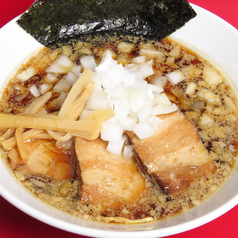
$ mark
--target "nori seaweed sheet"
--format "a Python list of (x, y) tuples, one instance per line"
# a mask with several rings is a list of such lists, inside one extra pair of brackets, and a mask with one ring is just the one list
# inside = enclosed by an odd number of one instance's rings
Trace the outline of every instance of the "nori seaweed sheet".
[(122, 36), (142, 37), (143, 39), (159, 41), (172, 33), (181, 27), (192, 18), (196, 16), (195, 12), (186, 0), (36, 0), (28, 10), (21, 16), (17, 22), (23, 29), (34, 37), (39, 42), (46, 46), (55, 46), (61, 43), (66, 43), (73, 39), (85, 40), (88, 36), (92, 37), (102, 35), (117, 36), (124, 37)]

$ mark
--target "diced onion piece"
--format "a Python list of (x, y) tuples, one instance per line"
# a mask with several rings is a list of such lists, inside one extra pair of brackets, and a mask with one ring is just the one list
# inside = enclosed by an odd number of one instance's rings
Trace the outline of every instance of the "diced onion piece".
[(136, 124), (137, 118), (129, 116), (124, 119), (125, 120), (120, 121), (120, 125), (122, 126), (123, 130), (127, 130), (132, 131), (135, 124)]
[(62, 74), (67, 73), (76, 65), (65, 55), (63, 55), (59, 57), (53, 64), (49, 66), (46, 70), (47, 73), (57, 73)]
[(40, 85), (38, 89), (41, 95), (42, 95), (49, 91), (53, 86), (52, 84), (44, 84)]
[(40, 93), (35, 85), (32, 85), (29, 89), (29, 90), (34, 97), (39, 97), (40, 95)]
[(163, 53), (157, 50), (153, 49), (146, 49), (142, 48), (141, 50), (140, 48), (140, 55), (148, 55), (150, 57), (156, 57), (164, 55), (163, 54)]
[(141, 122), (135, 125), (134, 124), (133, 130), (138, 137), (142, 140), (151, 136), (155, 133), (155, 131), (153, 127), (147, 122), (145, 121), (146, 122)]
[(146, 56), (142, 55), (143, 56), (139, 56), (134, 58), (133, 57), (131, 61), (134, 63), (144, 63), (146, 60)]
[(138, 113), (138, 118), (140, 122), (144, 121), (150, 116), (152, 112), (152, 108), (150, 104), (148, 102)]
[(163, 87), (158, 85), (148, 84), (147, 88), (148, 87), (149, 90), (150, 88), (152, 92), (158, 94), (162, 93), (164, 91)]
[(119, 84), (123, 79), (125, 75), (126, 72), (125, 71), (122, 65), (119, 65), (115, 63), (116, 64), (112, 64), (105, 73), (106, 77), (110, 80), (115, 84)]
[(203, 114), (201, 118), (201, 125), (204, 126), (208, 127), (209, 126), (213, 126), (215, 122), (213, 118), (207, 114)]
[(178, 58), (180, 54), (181, 48), (180, 50), (180, 46), (177, 46), (173, 47), (173, 48), (169, 53), (169, 55), (175, 58)]
[(112, 59), (112, 52), (111, 54), (110, 50), (107, 50), (105, 53), (105, 54), (100, 63), (95, 69), (96, 72), (106, 72), (111, 65), (112, 63), (116, 62), (116, 61)]
[(167, 82), (167, 78), (165, 76), (153, 75), (152, 78), (151, 82), (154, 86), (155, 85), (159, 87), (162, 87), (163, 88)]
[(120, 124), (116, 122), (116, 123), (105, 121), (107, 122), (103, 122), (101, 134), (101, 137), (103, 140), (118, 143), (120, 143), (122, 139), (123, 129), (120, 125)]
[(60, 92), (65, 90), (69, 88), (70, 86), (71, 88), (71, 84), (66, 80), (62, 78), (54, 87), (53, 90), (56, 92)]
[(127, 90), (127, 88), (124, 83), (121, 83), (117, 85), (111, 90), (111, 97), (115, 99), (120, 99), (125, 97)]
[(187, 87), (186, 90), (186, 94), (191, 95), (193, 95), (194, 94), (197, 87), (197, 84), (193, 82), (190, 82)]
[(95, 75), (92, 79), (93, 82), (95, 83), (94, 88), (95, 91), (100, 91), (98, 92), (102, 91), (101, 79), (100, 78), (98, 74), (95, 74)]
[(106, 95), (102, 92), (94, 91), (94, 92), (91, 97), (87, 100), (86, 107), (89, 110), (96, 110), (102, 108), (106, 109), (105, 108), (109, 107), (109, 102), (106, 97)]
[(230, 97), (224, 95), (224, 102), (228, 108), (235, 109), (236, 107), (233, 101)]
[(152, 65), (153, 64), (152, 60), (147, 62), (146, 62), (140, 65), (140, 73), (141, 71), (144, 77), (145, 78), (153, 74), (154, 73)]
[(205, 99), (209, 102), (219, 102), (220, 100), (217, 95), (216, 95), (207, 89), (203, 89), (201, 90), (197, 93), (200, 97), (201, 97)]
[(208, 66), (205, 66), (203, 70), (203, 77), (206, 82), (210, 85), (213, 86), (215, 86), (221, 83), (222, 82), (222, 78), (220, 76), (215, 70)]
[(23, 81), (25, 81), (29, 79), (37, 73), (37, 70), (35, 68), (31, 67), (27, 68), (27, 69), (23, 71), (19, 74), (16, 76), (18, 80)]
[(144, 95), (143, 94), (143, 89), (140, 89), (136, 88), (138, 89), (134, 88), (136, 89), (131, 89), (129, 92), (129, 98), (131, 106), (131, 110), (134, 112), (138, 112), (145, 104), (146, 103), (146, 99)]
[(129, 86), (134, 85), (137, 79), (135, 74), (128, 72), (127, 73), (123, 79), (123, 82), (125, 86)]
[(205, 104), (205, 102), (201, 100), (197, 101), (194, 101), (192, 108), (193, 110), (200, 109), (200, 110), (204, 108)]
[(125, 42), (120, 42), (117, 46), (118, 50), (121, 52), (126, 53), (130, 53), (134, 48), (134, 44), (129, 43)]
[(66, 74), (64, 78), (64, 79), (70, 83), (71, 85), (75, 83), (78, 78), (79, 77), (74, 74), (75, 73), (70, 72)]
[(97, 65), (93, 56), (89, 55), (90, 56), (84, 56), (80, 58), (80, 62), (82, 66), (84, 69), (88, 68), (94, 71), (94, 70), (97, 66)]
[(24, 99), (27, 95), (28, 94), (20, 94), (14, 97), (15, 102), (16, 101), (20, 101)]
[(71, 72), (77, 76), (79, 76), (81, 72), (81, 66), (80, 65), (76, 65), (71, 69), (70, 73)]
[(184, 76), (182, 72), (178, 70), (177, 71), (173, 71), (173, 72), (167, 74), (166, 76), (173, 85), (175, 85), (182, 81), (183, 79), (184, 81)]
[(130, 103), (126, 100), (117, 100), (115, 104), (115, 108), (114, 109), (115, 113), (115, 117), (120, 120), (122, 121), (126, 118), (130, 111)]
[(177, 106), (174, 104), (172, 104), (172, 105), (168, 107), (164, 107), (160, 105), (158, 105), (152, 109), (152, 115), (158, 115), (167, 114), (178, 110)]
[(106, 149), (108, 150), (106, 151), (110, 151), (109, 152), (114, 154), (117, 155), (121, 154), (122, 148), (123, 148), (124, 140), (122, 139), (118, 142), (109, 141), (109, 142)]
[(171, 106), (171, 102), (170, 101), (165, 93), (163, 93), (161, 94), (155, 98), (156, 102), (160, 105), (164, 107), (168, 107)]
[(45, 78), (45, 82), (49, 83), (53, 83), (57, 81), (59, 79), (56, 77), (57, 76), (51, 73), (47, 73)]
[(134, 149), (133, 145), (127, 145), (126, 146), (125, 145), (123, 149), (123, 153), (124, 159), (125, 157), (128, 161), (132, 156), (133, 150)]
[(156, 130), (158, 130), (163, 124), (163, 120), (162, 120), (156, 116), (150, 116), (148, 119), (148, 121), (152, 127)]

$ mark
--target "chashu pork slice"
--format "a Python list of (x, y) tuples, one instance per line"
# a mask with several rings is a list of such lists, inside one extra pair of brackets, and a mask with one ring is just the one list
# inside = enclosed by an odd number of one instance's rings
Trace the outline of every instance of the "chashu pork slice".
[(186, 189), (192, 181), (201, 176), (211, 174), (215, 172), (215, 166), (209, 154), (201, 140), (194, 124), (181, 112), (177, 111), (169, 114), (157, 116), (162, 120), (162, 126), (158, 129), (154, 135), (148, 138), (141, 140), (131, 131), (127, 131), (126, 134), (133, 145), (136, 154), (136, 158), (145, 172), (149, 174), (156, 186), (159, 185), (162, 189), (165, 192), (170, 196), (174, 196), (178, 195)]
[(24, 143), (25, 148), (27, 153), (27, 160), (22, 159), (19, 153), (18, 148), (12, 148), (9, 152), (9, 157), (13, 170), (21, 172), (30, 175), (37, 176), (45, 178), (50, 178), (55, 179), (59, 181), (66, 179), (73, 179), (75, 176), (75, 165), (74, 160), (69, 153), (59, 149), (55, 146), (55, 141), (49, 140), (37, 139), (39, 140), (30, 140)]
[(147, 196), (147, 192), (146, 181), (139, 171), (133, 160), (128, 160), (120, 155), (114, 155), (106, 150), (107, 142), (106, 142), (99, 138), (95, 140), (90, 141), (80, 138), (75, 138), (75, 150), (78, 158), (81, 175), (81, 201), (87, 204), (100, 207), (100, 213), (104, 216), (112, 216), (123, 217), (131, 219), (141, 219), (140, 214), (143, 210), (142, 206), (139, 202), (142, 198)]

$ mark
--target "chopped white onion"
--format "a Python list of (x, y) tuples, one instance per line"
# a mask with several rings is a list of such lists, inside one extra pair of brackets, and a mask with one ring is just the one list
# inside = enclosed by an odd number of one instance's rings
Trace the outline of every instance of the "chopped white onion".
[(106, 95), (102, 92), (94, 91), (94, 92), (91, 97), (87, 100), (86, 107), (87, 109), (92, 110), (96, 110), (102, 108), (108, 108), (109, 106), (109, 102), (106, 97)]
[(133, 150), (134, 149), (133, 145), (126, 145), (125, 147), (124, 145), (123, 153), (124, 159), (125, 157), (128, 161), (132, 156)]
[(178, 70), (177, 71), (173, 71), (173, 72), (167, 74), (166, 76), (173, 85), (175, 85), (182, 81), (183, 79), (184, 81), (184, 76), (182, 72)]
[(205, 102), (201, 100), (197, 101), (194, 101), (192, 108), (195, 112), (196, 109), (200, 109), (200, 110), (204, 108), (205, 104)]
[(16, 101), (20, 101), (24, 99), (27, 95), (28, 94), (20, 94), (14, 97), (15, 102)]
[(77, 76), (79, 76), (81, 72), (81, 66), (80, 65), (76, 65), (69, 71), (71, 72)]
[(167, 82), (167, 78), (164, 76), (155, 75), (153, 76), (152, 77), (151, 83), (156, 86), (161, 87), (163, 88)]
[(114, 123), (109, 121), (108, 123), (107, 121), (103, 123), (103, 128), (101, 132), (101, 137), (103, 140), (112, 142), (119, 143), (121, 142), (123, 133), (123, 129), (119, 123)]
[(84, 56), (80, 58), (80, 62), (82, 66), (84, 69), (89, 68), (92, 70), (94, 70), (97, 66), (97, 65), (93, 56), (89, 55), (88, 56)]
[(41, 95), (42, 95), (49, 91), (53, 86), (52, 84), (43, 84), (39, 86), (38, 89)]
[(123, 129), (123, 130), (127, 130), (132, 131), (135, 124), (136, 124), (137, 120), (137, 118), (129, 116), (128, 115), (125, 119), (119, 122), (121, 126)]
[(139, 56), (132, 59), (131, 61), (134, 63), (144, 63), (146, 60), (146, 56), (142, 55), (144, 56)]
[(215, 86), (221, 83), (222, 81), (222, 79), (220, 75), (212, 68), (208, 66), (205, 66), (203, 70), (203, 75), (204, 79), (209, 85), (214, 86)]
[(49, 66), (46, 70), (47, 73), (57, 73), (61, 74), (68, 73), (75, 65), (67, 56), (63, 55), (59, 57), (53, 64)]
[(57, 81), (58, 79), (55, 74), (49, 73), (47, 73), (45, 78), (45, 82), (49, 83), (53, 83)]
[(101, 80), (98, 74), (95, 74), (95, 75), (92, 79), (93, 82), (95, 83), (94, 88), (95, 91), (100, 91), (98, 92), (102, 91), (102, 85)]
[(121, 154), (122, 148), (123, 148), (124, 140), (122, 139), (121, 141), (117, 142), (109, 141), (108, 145), (107, 146), (107, 151), (108, 151), (116, 155)]
[(25, 81), (29, 79), (37, 73), (37, 70), (35, 68), (31, 67), (27, 68), (27, 69), (23, 71), (19, 74), (16, 76), (18, 80)]
[(152, 109), (152, 115), (159, 115), (171, 113), (178, 110), (177, 106), (174, 104), (172, 104), (172, 105), (168, 107), (164, 107), (160, 105), (158, 105)]
[(65, 75), (64, 79), (70, 83), (72, 85), (75, 83), (78, 78), (78, 76), (73, 73), (71, 71)]
[(141, 50), (140, 48), (140, 54), (143, 55), (147, 55), (151, 57), (151, 56), (156, 57), (164, 55), (163, 54), (163, 53), (157, 50), (153, 49), (146, 49), (142, 48)]
[(166, 95), (167, 94), (163, 93), (161, 94), (155, 98), (156, 102), (160, 105), (164, 107), (168, 107), (171, 106), (171, 103), (169, 99)]
[(194, 94), (197, 87), (197, 84), (193, 82), (190, 82), (187, 87), (186, 90), (186, 94), (191, 95), (193, 95)]
[[(122, 64), (118, 64), (117, 61), (113, 60), (110, 51), (107, 51), (99, 65), (94, 68), (95, 72), (95, 75), (92, 80), (95, 84), (94, 93), (90, 96), (82, 113), (81, 118), (85, 117), (90, 113), (100, 108), (105, 108), (110, 107), (114, 110), (115, 116), (102, 123), (101, 139), (108, 142), (107, 150), (115, 154), (121, 153), (125, 139), (123, 137), (123, 133), (125, 130), (134, 131), (140, 139), (144, 139), (153, 135), (157, 129), (161, 127), (163, 122), (155, 115), (166, 114), (177, 110), (177, 106), (171, 103), (167, 97), (166, 94), (162, 93), (164, 91), (163, 87), (167, 80), (165, 77), (157, 76), (156, 85), (148, 84), (145, 78), (154, 74), (152, 61), (145, 62), (146, 58), (144, 55), (133, 59), (134, 63), (133, 65), (123, 67)], [(123, 150), (124, 156), (128, 157), (131, 156), (131, 148), (129, 153), (126, 148)], [(87, 58), (88, 61), (92, 60), (91, 58)]]
[(148, 119), (148, 123), (149, 121), (150, 125), (152, 125), (155, 130), (158, 130), (162, 125), (163, 127), (163, 120), (162, 120), (156, 116), (150, 116)]
[(70, 87), (71, 85), (69, 82), (62, 78), (54, 87), (53, 90), (56, 92), (60, 92)]
[(142, 64), (141, 63), (140, 69), (140, 73), (141, 71), (144, 77), (145, 78), (153, 74), (154, 73), (152, 65), (153, 65), (153, 63), (151, 59), (150, 61), (146, 62)]
[(115, 104), (114, 103), (115, 108), (114, 109), (115, 113), (115, 117), (121, 121), (123, 121), (128, 115), (130, 111), (130, 104), (127, 100), (123, 99), (124, 100), (117, 100)]
[(40, 93), (35, 85), (32, 85), (29, 89), (29, 90), (34, 97), (39, 97), (40, 95)]
[(134, 124), (133, 130), (138, 137), (142, 140), (151, 136), (154, 135), (155, 131), (155, 129), (146, 121), (142, 122), (140, 122), (135, 125)]
[(150, 104), (151, 103), (147, 103), (138, 113), (138, 118), (140, 122), (142, 122), (146, 120), (151, 114), (152, 112), (152, 108)]

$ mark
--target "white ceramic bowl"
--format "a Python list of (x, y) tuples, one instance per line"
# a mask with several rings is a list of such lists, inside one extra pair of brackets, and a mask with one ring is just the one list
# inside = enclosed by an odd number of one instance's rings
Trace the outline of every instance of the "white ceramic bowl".
[[(175, 218), (158, 223), (144, 225), (140, 225), (133, 227), (101, 224), (93, 222), (88, 222), (63, 215), (59, 212), (44, 205), (33, 197), (14, 179), (0, 160), (0, 195), (22, 211), (39, 220), (55, 227), (78, 234), (96, 237), (112, 237), (116, 238), (123, 237), (139, 238), (144, 237), (162, 237), (186, 231), (194, 228), (209, 222), (223, 214), (238, 204), (238, 170), (235, 168), (231, 177), (224, 185), (222, 189), (214, 196), (202, 205), (190, 211)], [(175, 38), (196, 50), (201, 51), (204, 57), (217, 62), (217, 66), (231, 78), (238, 88), (238, 31), (223, 20), (207, 11), (194, 5), (193, 6), (198, 15), (183, 27), (171, 36)], [(0, 84), (4, 84), (4, 82), (15, 67), (19, 65), (21, 61), (41, 45), (14, 23), (16, 19), (9, 23), (0, 30), (0, 64), (1, 80)]]

